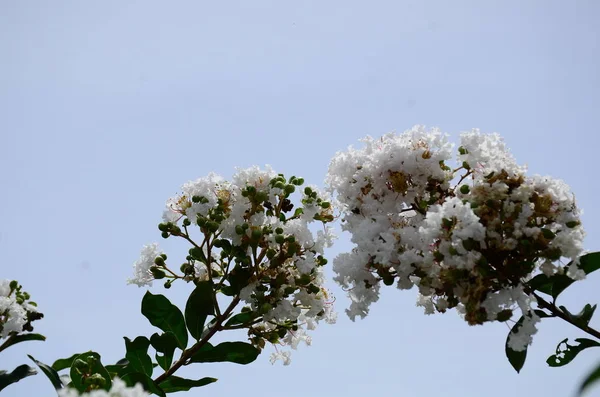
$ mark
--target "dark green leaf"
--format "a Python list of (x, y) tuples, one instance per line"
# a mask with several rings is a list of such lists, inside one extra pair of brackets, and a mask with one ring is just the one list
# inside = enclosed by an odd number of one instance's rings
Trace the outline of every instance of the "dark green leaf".
[(560, 305), (559, 308), (563, 311), (578, 325), (584, 327), (588, 325), (598, 305), (591, 306), (590, 304), (586, 304), (582, 310), (577, 314), (573, 314), (568, 311), (566, 307)]
[(248, 285), (250, 277), (252, 276), (252, 271), (247, 268), (243, 268), (237, 264), (230, 272), (229, 277), (228, 275), (228, 280), (232, 289), (234, 293), (238, 293), (242, 289)]
[[(101, 357), (98, 353), (90, 351), (90, 352), (83, 353), (75, 358), (70, 368), (71, 386), (76, 389), (81, 393), (85, 391), (89, 385), (85, 383), (89, 375), (97, 374), (101, 375), (105, 382), (104, 383), (101, 388), (108, 391), (110, 389), (112, 382), (110, 375), (106, 368), (101, 364)], [(83, 363), (87, 364), (82, 366)]]
[(534, 277), (527, 283), (533, 290), (538, 291), (544, 293), (548, 295), (552, 295), (552, 286), (553, 280), (549, 277), (544, 274), (539, 274)]
[(213, 347), (210, 343), (206, 343), (201, 349), (190, 358), (190, 362), (231, 362), (241, 364), (247, 364), (253, 362), (261, 352), (259, 350), (250, 344), (242, 342), (225, 342)]
[(123, 378), (123, 376), (131, 372), (134, 372), (128, 360), (124, 359), (120, 359), (117, 363), (113, 365), (109, 365), (105, 366), (105, 367), (110, 374), (112, 378), (116, 377)]
[(549, 357), (547, 360), (548, 365), (552, 367), (558, 367), (563, 366), (569, 363), (582, 351), (588, 348), (600, 346), (600, 343), (586, 338), (579, 338), (574, 340), (579, 344), (577, 345), (571, 345), (567, 344), (568, 338), (559, 343), (556, 349), (556, 354)]
[(52, 365), (52, 368), (57, 372), (67, 368), (70, 368), (73, 362), (81, 353), (76, 353), (78, 354), (75, 354), (70, 357), (56, 360)]
[(177, 346), (177, 341), (174, 335), (170, 332), (166, 332), (161, 335), (157, 333), (153, 334), (150, 339), (150, 342), (154, 348), (157, 352), (155, 357), (159, 365), (166, 371), (171, 366), (175, 350)]
[(148, 318), (151, 324), (166, 332), (172, 332), (177, 339), (178, 347), (183, 350), (187, 347), (188, 336), (184, 318), (180, 310), (174, 305), (163, 295), (154, 295), (147, 291), (143, 298), (141, 311), (144, 316)]
[(151, 377), (153, 370), (152, 361), (148, 353), (148, 349), (150, 342), (145, 336), (139, 336), (132, 341), (126, 337), (124, 337), (126, 348), (126, 358), (129, 362), (131, 367), (137, 372), (141, 372)]
[(244, 312), (237, 314), (233, 316), (226, 322), (225, 326), (230, 326), (250, 323), (250, 322), (254, 320), (259, 316), (255, 312), (249, 311), (248, 312)]
[(214, 303), (212, 282), (203, 281), (198, 283), (196, 287), (187, 300), (185, 311), (185, 320), (190, 334), (198, 341), (201, 337), (207, 316), (214, 315)]
[(133, 387), (139, 382), (145, 390), (149, 392), (157, 395), (162, 397), (166, 397), (166, 393), (148, 376), (142, 373), (137, 372), (133, 372), (127, 374), (121, 378), (129, 387)]
[(599, 269), (600, 269), (600, 252), (593, 252), (582, 256), (580, 259), (580, 267), (586, 274), (586, 275), (591, 273)]
[(589, 373), (585, 380), (584, 380), (580, 386), (578, 393), (578, 395), (580, 395), (585, 391), (592, 385), (597, 382), (600, 378), (600, 364), (590, 373)]
[(27, 355), (40, 369), (47, 377), (51, 382), (56, 390), (63, 388), (63, 385), (57, 372), (51, 367), (37, 360), (30, 355)]
[(0, 391), (2, 390), (11, 384), (15, 383), (26, 377), (34, 375), (38, 372), (27, 365), (23, 364), (15, 368), (10, 374), (5, 371), (0, 371)]
[(510, 348), (508, 343), (511, 333), (517, 333), (518, 329), (522, 326), (524, 319), (523, 315), (512, 328), (507, 337), (505, 345), (505, 353), (510, 363), (517, 372), (519, 373), (523, 366), (526, 360), (527, 352), (527, 347), (522, 351), (516, 351)]
[(26, 341), (30, 341), (34, 340), (41, 341), (45, 341), (46, 337), (40, 334), (30, 333), (20, 334), (10, 336), (2, 346), (2, 350), (4, 350), (10, 346)]
[(187, 391), (194, 387), (199, 387), (204, 386), (217, 381), (217, 379), (215, 378), (206, 377), (198, 380), (194, 380), (171, 376), (161, 383), (160, 382), (160, 386), (166, 393), (170, 393), (182, 391)]

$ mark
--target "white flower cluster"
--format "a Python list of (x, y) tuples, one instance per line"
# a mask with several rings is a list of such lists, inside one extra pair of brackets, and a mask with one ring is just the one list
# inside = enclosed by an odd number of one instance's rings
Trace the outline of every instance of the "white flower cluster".
[(29, 301), (29, 294), (21, 291), (21, 288), (16, 281), (0, 280), (0, 339), (6, 338), (12, 334), (19, 334), (17, 333), (32, 331), (31, 322), (42, 317), (42, 314), (38, 312), (35, 302)]
[(530, 305), (534, 300), (524, 283), (534, 275), (543, 272), (549, 275), (564, 272), (563, 259), (575, 261), (566, 274), (578, 280), (586, 275), (577, 266), (577, 259), (581, 254), (584, 234), (572, 193), (564, 182), (547, 177), (526, 176), (524, 167), (518, 165), (498, 134), (482, 134), (478, 130), (462, 133), (454, 170), (447, 163), (453, 159), (453, 146), (439, 130), (416, 126), (401, 135), (388, 134), (379, 139), (366, 138), (364, 148), (337, 153), (331, 162), (327, 179), (328, 187), (337, 193), (343, 215), (343, 229), (350, 232), (355, 246), (352, 252), (339, 255), (334, 261), (337, 282), (347, 289), (352, 302), (347, 312), (351, 319), (368, 314), (369, 305), (378, 299), (380, 282), (406, 290), (417, 285), (420, 293), (417, 304), (424, 307), (426, 313), (442, 312), (456, 307), (470, 325), (496, 320), (505, 321), (512, 317), (512, 309), (519, 308), (526, 318), (518, 333), (511, 336), (514, 350), (523, 350), (531, 341), (538, 319)]
[[(305, 329), (311, 329), (321, 319), (331, 322), (335, 320), (328, 294), (323, 285), (322, 267), (328, 262), (323, 256), (324, 249), (332, 244), (334, 236), (328, 223), (334, 219), (332, 206), (328, 196), (313, 186), (304, 187), (300, 193), (295, 191), (305, 183), (302, 178), (292, 177), (288, 179), (268, 167), (263, 170), (257, 167), (238, 169), (230, 183), (214, 173), (183, 185), (181, 195), (169, 199), (159, 228), (165, 238), (172, 236), (182, 237), (194, 245), (180, 270), (185, 274), (180, 276), (166, 265), (166, 257), (155, 244), (144, 247), (141, 257), (134, 265), (134, 276), (129, 282), (142, 286), (151, 284), (154, 279), (167, 278), (168, 285), (177, 278), (187, 280), (211, 280), (217, 291), (229, 296), (237, 296), (248, 305), (243, 310), (253, 314), (251, 323), (246, 324), (251, 342), (262, 349), (266, 341), (297, 347), (299, 340), (310, 344), (310, 337), (305, 335)], [(192, 240), (192, 229), (200, 229), (201, 239), (196, 242)], [(311, 223), (322, 223), (322, 228), (313, 233)], [(294, 198), (301, 204), (294, 206)]]
[(81, 394), (75, 389), (69, 388), (65, 388), (58, 390), (58, 397), (146, 397), (151, 395), (144, 390), (140, 384), (137, 384), (133, 387), (127, 387), (125, 383), (117, 377), (112, 380), (112, 385), (110, 391), (100, 390), (95, 390)]

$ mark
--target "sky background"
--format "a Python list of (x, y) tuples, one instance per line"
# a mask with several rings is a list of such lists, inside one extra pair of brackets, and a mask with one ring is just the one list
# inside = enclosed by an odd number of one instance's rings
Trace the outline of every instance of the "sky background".
[[(599, 3), (595, 1), (259, 1), (39, 1), (35, 2), (0, 0), (0, 278), (18, 279), (46, 316), (34, 326), (48, 341), (23, 343), (3, 352), (0, 367), (7, 370), (26, 362), (28, 353), (45, 362), (93, 349), (109, 364), (125, 356), (123, 336), (150, 335), (154, 330), (138, 310), (145, 289), (125, 285), (142, 245), (161, 240), (157, 227), (166, 198), (176, 194), (183, 183), (214, 171), (228, 177), (236, 167), (271, 164), (276, 170), (322, 186), (331, 156), (365, 136), (405, 130), (416, 124), (439, 127), (457, 139), (459, 132), (475, 127), (502, 134), (518, 160), (535, 173), (552, 175), (570, 184), (584, 213), (588, 250), (600, 250), (597, 170), (600, 115)], [(550, 368), (544, 362), (561, 339), (586, 336), (573, 327), (553, 319), (542, 322), (521, 375), (515, 372), (504, 357), (505, 323), (470, 327), (453, 312), (427, 317), (415, 305), (416, 292), (387, 288), (367, 319), (352, 324), (342, 311), (350, 304), (344, 293), (331, 282), (340, 316), (337, 325), (322, 324), (313, 334), (313, 345), (293, 352), (291, 367), (269, 364), (269, 349), (252, 364), (197, 364), (181, 372), (191, 377), (217, 376), (219, 382), (187, 393), (191, 396), (365, 396), (571, 396), (581, 380), (600, 358), (597, 350), (586, 350), (565, 368)], [(562, 295), (562, 303), (576, 312), (586, 303), (600, 303), (600, 274), (595, 274)], [(51, 383), (41, 374), (6, 388), (1, 396), (53, 396)], [(159, 283), (152, 289), (182, 306), (192, 287), (180, 284), (166, 292)], [(162, 243), (170, 258), (185, 258), (185, 247)], [(348, 235), (343, 234), (328, 256), (351, 249)]]

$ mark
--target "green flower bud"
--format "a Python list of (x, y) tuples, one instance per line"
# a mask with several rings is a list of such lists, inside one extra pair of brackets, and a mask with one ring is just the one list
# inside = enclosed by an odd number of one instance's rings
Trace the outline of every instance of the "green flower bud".
[(466, 161), (462, 163), (462, 167), (467, 170), (470, 170), (471, 168), (469, 164), (470, 163), (467, 163)]
[(567, 222), (566, 225), (569, 228), (573, 228), (579, 225), (580, 223), (577, 221), (569, 221), (571, 222)]
[(313, 192), (311, 188), (310, 187), (306, 187), (304, 190), (304, 192), (306, 196), (310, 196), (312, 193)]
[(10, 289), (13, 290), (17, 289), (18, 285), (18, 282), (16, 280), (12, 280), (9, 285)]
[(280, 234), (279, 234), (275, 236), (275, 240), (277, 244), (283, 244), (285, 240), (284, 236)]
[(330, 202), (327, 202), (325, 201), (321, 203), (321, 208), (326, 209), (330, 208), (331, 206)]
[(236, 225), (235, 227), (235, 231), (237, 235), (242, 235), (244, 234), (244, 230), (241, 225)]
[(460, 192), (463, 194), (468, 194), (470, 191), (470, 187), (467, 185), (462, 185), (460, 188)]
[(96, 388), (103, 388), (106, 384), (106, 379), (100, 374), (96, 373), (89, 376), (84, 379), (84, 385), (88, 386), (96, 386)]
[(189, 226), (191, 225), (191, 221), (187, 218), (186, 217), (183, 221), (183, 225), (185, 226)]
[(556, 237), (555, 233), (554, 233), (548, 229), (542, 227), (541, 232), (543, 236), (543, 237), (549, 240), (550, 240)]
[(172, 285), (173, 280), (169, 280), (165, 282), (164, 287), (166, 289), (172, 288), (171, 287), (171, 283)]
[(165, 239), (169, 237), (170, 235), (169, 233), (165, 231), (166, 232), (162, 232), (161, 234), (162, 238), (164, 238)]
[(269, 312), (273, 309), (272, 305), (271, 305), (268, 303), (263, 303), (259, 309), (259, 313), (264, 315), (265, 314)]
[(287, 295), (289, 295), (293, 294), (296, 290), (296, 288), (295, 287), (289, 286), (284, 289), (284, 293)]
[(163, 223), (161, 223), (158, 225), (158, 229), (163, 232), (166, 231), (168, 231), (168, 227), (167, 224)]
[(254, 240), (259, 240), (262, 236), (262, 230), (258, 229), (253, 229), (251, 233), (251, 238)]
[(155, 279), (162, 279), (166, 276), (164, 271), (163, 271), (159, 268), (155, 266), (150, 267), (150, 271)]
[(294, 192), (295, 190), (295, 186), (293, 184), (289, 184), (285, 186), (284, 191), (285, 193), (290, 194)]
[(467, 150), (462, 146), (461, 145), (458, 149), (460, 155), (463, 155), (468, 154), (468, 150)]
[(154, 263), (159, 266), (164, 266), (165, 262), (163, 257), (162, 256), (158, 256), (154, 259)]
[(512, 310), (508, 309), (504, 309), (506, 310), (503, 310), (497, 314), (497, 321), (502, 322), (503, 322), (507, 321), (511, 319), (513, 314)]
[(81, 359), (80, 360), (79, 358), (75, 360), (72, 365), (80, 372), (78, 373), (86, 373), (89, 371), (89, 367), (88, 363), (87, 363)]

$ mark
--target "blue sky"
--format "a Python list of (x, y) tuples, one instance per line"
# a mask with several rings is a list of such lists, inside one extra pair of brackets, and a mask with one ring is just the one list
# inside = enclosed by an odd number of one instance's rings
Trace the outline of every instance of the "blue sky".
[[(39, 304), (46, 317), (35, 325), (49, 340), (18, 345), (3, 353), (1, 368), (8, 369), (25, 362), (27, 352), (44, 362), (91, 349), (99, 352), (108, 363), (124, 356), (123, 336), (150, 335), (152, 328), (138, 310), (145, 290), (124, 284), (143, 244), (162, 240), (157, 229), (165, 199), (177, 192), (182, 183), (214, 171), (230, 177), (235, 167), (270, 164), (280, 172), (304, 176), (308, 183), (322, 184), (331, 156), (364, 136), (404, 130), (418, 123), (438, 127), (454, 135), (473, 127), (501, 133), (519, 161), (528, 164), (531, 173), (549, 174), (570, 183), (584, 212), (587, 249), (600, 250), (597, 168), (600, 89), (598, 42), (600, 6), (596, 1), (295, 1), (210, 2), (100, 1), (22, 1), (0, 1), (0, 186), (0, 277), (19, 280)], [(590, 349), (565, 368), (549, 368), (544, 361), (562, 338), (585, 336), (570, 326), (549, 320), (542, 323), (522, 372), (518, 376), (504, 358), (505, 324), (469, 327), (454, 313), (426, 317), (415, 305), (415, 291), (386, 290), (368, 318), (351, 324), (342, 311), (349, 304), (342, 291), (332, 284), (340, 317), (337, 325), (323, 325), (313, 333), (313, 345), (294, 352), (292, 366), (270, 365), (267, 353), (248, 366), (217, 364), (186, 368), (185, 375), (218, 377), (218, 383), (192, 392), (188, 396), (237, 394), (269, 396), (449, 396), (569, 396), (599, 355)], [(562, 303), (574, 310), (598, 301), (598, 274), (565, 293)], [(3, 396), (52, 396), (51, 384), (41, 374), (5, 389)], [(182, 306), (190, 286), (180, 286), (165, 293)], [(328, 257), (351, 248), (348, 235), (342, 235)], [(163, 244), (170, 257), (185, 256), (182, 246)], [(159, 285), (152, 292), (165, 292)]]

